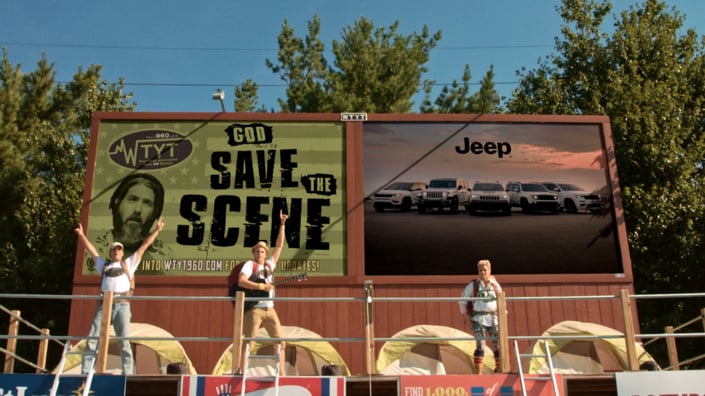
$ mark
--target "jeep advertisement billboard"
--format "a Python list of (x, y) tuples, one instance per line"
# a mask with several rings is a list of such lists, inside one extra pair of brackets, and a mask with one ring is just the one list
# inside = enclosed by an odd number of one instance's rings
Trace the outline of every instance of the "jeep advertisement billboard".
[[(623, 247), (620, 243), (613, 194), (615, 184), (610, 172), (604, 125), (600, 123), (484, 122), (368, 122), (363, 126), (365, 210), (365, 275), (455, 275), (476, 273), (476, 261), (486, 258), (492, 261), (494, 274), (618, 274), (624, 272)], [(408, 210), (374, 211), (376, 196), (390, 184), (400, 182), (429, 183), (426, 191), (413, 191), (415, 205)], [(573, 192), (558, 191), (557, 185), (568, 186)]]

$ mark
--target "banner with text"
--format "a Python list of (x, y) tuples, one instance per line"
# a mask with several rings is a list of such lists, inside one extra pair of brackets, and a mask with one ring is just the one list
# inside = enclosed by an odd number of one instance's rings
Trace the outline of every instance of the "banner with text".
[[(404, 376), (400, 377), (400, 395), (409, 396), (487, 396), (491, 395), (498, 396), (510, 396), (523, 394), (519, 376), (511, 374), (494, 374), (492, 375), (444, 375)], [(533, 380), (533, 375), (525, 376), (526, 396), (554, 396), (553, 382), (545, 380), (547, 376), (542, 376), (540, 381)], [(556, 386), (560, 395), (564, 394), (562, 377), (556, 374)]]
[[(252, 377), (246, 381), (245, 396), (258, 396), (278, 394), (292, 396), (345, 396), (345, 377), (305, 377), (280, 377), (278, 390), (272, 380), (258, 380)], [(224, 376), (182, 376), (180, 384), (179, 396), (225, 396), (241, 394), (242, 384), (242, 377)]]
[(650, 371), (628, 372), (619, 372), (615, 374), (618, 395), (625, 396), (705, 396), (705, 370), (688, 370), (686, 371)]
[[(101, 119), (92, 136), (95, 152), (91, 154), (95, 164), (89, 168), (93, 182), (89, 202), (84, 203), (89, 212), (87, 235), (101, 255), (107, 257), (110, 243), (117, 240), (124, 245), (126, 256), (133, 253), (142, 243), (160, 216), (165, 221), (165, 228), (144, 255), (139, 273), (150, 275), (226, 275), (236, 264), (252, 258), (251, 247), (262, 239), (273, 248), (280, 226), (280, 212), (288, 214), (283, 250), (278, 263), (278, 272), (330, 276), (346, 275), (346, 220), (345, 141), (344, 124), (331, 122), (276, 122), (115, 120)], [(86, 258), (82, 274), (95, 274), (92, 259)]]
[[(49, 395), (54, 382), (55, 375), (37, 374), (0, 374), (0, 396), (18, 396)], [(116, 396), (125, 395), (126, 385), (126, 377), (121, 375), (95, 375), (92, 380), (90, 390), (90, 395), (107, 395)], [(73, 396), (82, 395), (86, 384), (86, 376), (77, 376), (65, 375), (61, 377), (57, 387), (56, 396)]]

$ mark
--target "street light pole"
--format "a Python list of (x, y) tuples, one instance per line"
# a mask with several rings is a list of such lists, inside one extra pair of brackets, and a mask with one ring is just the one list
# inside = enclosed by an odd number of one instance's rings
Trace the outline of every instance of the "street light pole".
[(220, 102), (221, 106), (222, 112), (226, 112), (224, 101), (225, 96), (224, 91), (220, 90), (222, 89), (218, 89), (212, 94), (212, 98), (213, 100), (217, 100)]

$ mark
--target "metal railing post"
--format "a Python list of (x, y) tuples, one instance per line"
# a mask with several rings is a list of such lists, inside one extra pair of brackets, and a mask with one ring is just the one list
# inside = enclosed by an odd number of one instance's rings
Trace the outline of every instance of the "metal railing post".
[(366, 354), (365, 358), (366, 368), (366, 374), (373, 374), (376, 372), (375, 363), (375, 346), (374, 342), (375, 336), (374, 332), (373, 311), (373, 290), (372, 281), (366, 280), (364, 283), (364, 294), (365, 302), (364, 300), (365, 314), (365, 336)]

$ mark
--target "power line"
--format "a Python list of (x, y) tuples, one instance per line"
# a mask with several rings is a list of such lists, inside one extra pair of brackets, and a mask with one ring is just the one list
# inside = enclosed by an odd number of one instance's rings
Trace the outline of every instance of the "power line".
[(4, 42), (0, 41), (0, 45), (8, 45), (30, 47), (70, 48), (93, 49), (112, 49), (141, 50), (161, 50), (184, 51), (238, 51), (267, 52), (276, 51), (279, 49), (269, 48), (235, 48), (201, 47), (176, 47), (154, 46), (134, 46), (112, 45), (71, 44), (45, 43), (10, 42)]
[[(210, 87), (219, 88), (225, 86), (234, 86), (238, 83), (161, 83), (139, 82), (124, 82), (124, 86), (156, 87)], [(267, 88), (277, 88), (286, 87), (287, 85), (282, 83), (278, 84), (259, 84), (258, 82), (257, 86)], [(515, 81), (504, 81), (500, 82), (492, 82), (496, 85), (515, 85), (519, 83)], [(445, 83), (435, 83), (431, 86), (443, 86), (452, 85), (450, 81)], [(469, 85), (481, 85), (481, 82), (469, 82)], [(60, 82), (64, 84), (69, 82)]]
[(554, 48), (554, 45), (548, 45), (530, 44), (520, 45), (501, 45), (479, 46), (457, 46), (441, 47), (437, 47), (431, 50), (466, 50), (489, 49), (502, 49), (541, 48)]
[[(134, 46), (112, 45), (73, 44), (53, 43), (29, 42), (0, 41), (0, 45), (6, 45), (32, 47), (69, 48), (94, 49), (105, 49), (140, 50), (153, 51), (157, 50), (174, 51), (225, 51), (248, 52), (277, 52), (278, 48), (249, 48), (227, 47), (179, 47), (157, 46)], [(527, 45), (489, 45), (437, 47), (431, 50), (452, 51), (475, 50), (509, 49), (526, 48), (553, 48), (550, 45), (525, 44)], [(235, 83), (166, 83), (140, 82), (125, 82), (124, 86), (147, 87), (212, 87), (235, 86)], [(258, 84), (258, 87), (265, 88), (279, 88), (286, 87), (286, 84), (281, 83), (279, 84)], [(494, 85), (517, 85), (518, 81), (504, 81), (502, 82), (494, 82)], [(451, 85), (451, 81), (450, 82), (435, 83), (431, 86), (441, 87)], [(470, 82), (469, 85), (480, 85), (480, 82)]]
[[(224, 51), (247, 52), (275, 52), (279, 50), (278, 48), (250, 48), (228, 47), (180, 47), (158, 46), (135, 46), (113, 45), (72, 44), (54, 43), (13, 42), (8, 41), (0, 41), (0, 45), (6, 45), (30, 47), (70, 48), (95, 49), (109, 49), (113, 50), (117, 49), (130, 50), (146, 50), (151, 51), (155, 50), (170, 51)], [(466, 46), (457, 46), (437, 47), (430, 50), (437, 50), (453, 51), (476, 50), (510, 49), (533, 48), (553, 48), (553, 45), (537, 44), (513, 44), (509, 45), (488, 45)]]

